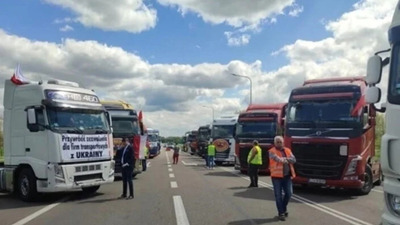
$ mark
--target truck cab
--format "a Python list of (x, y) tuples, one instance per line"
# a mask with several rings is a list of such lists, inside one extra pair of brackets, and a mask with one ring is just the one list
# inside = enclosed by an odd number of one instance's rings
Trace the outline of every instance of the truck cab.
[(138, 117), (137, 112), (132, 105), (124, 101), (120, 100), (112, 101), (102, 100), (101, 103), (105, 108), (109, 114), (112, 120), (113, 140), (114, 149), (113, 150), (113, 158), (115, 161), (115, 172), (116, 176), (122, 176), (122, 167), (121, 163), (122, 151), (121, 145), (122, 143), (122, 138), (129, 138), (134, 145), (134, 159), (135, 157), (133, 176), (142, 173), (142, 165), (139, 159), (139, 144), (141, 129), (139, 125)]
[(211, 129), (209, 125), (204, 125), (206, 126), (200, 126), (198, 130), (197, 141), (198, 151), (198, 155), (202, 157), (204, 157), (206, 153), (208, 145), (209, 140), (211, 136)]
[(235, 161), (235, 143), (234, 135), (236, 127), (237, 117), (236, 115), (227, 115), (213, 120), (211, 134), (211, 139), (216, 148), (215, 163), (220, 165), (224, 163), (230, 164), (234, 165)]
[(87, 192), (94, 192), (103, 184), (114, 182), (114, 162), (112, 158), (112, 136), (106, 112), (95, 93), (91, 90), (85, 89), (73, 82), (58, 80), (54, 80), (25, 83), (16, 83), (6, 79), (4, 90), (4, 151), (5, 155), (4, 167), (0, 169), (0, 190), (16, 191), (22, 200), (29, 201), (36, 199), (38, 193), (69, 191), (75, 189), (82, 189)]
[(243, 173), (247, 172), (248, 165), (247, 160), (248, 155), (253, 146), (253, 141), (257, 140), (262, 150), (262, 164), (259, 169), (259, 173), (269, 173), (269, 162), (268, 151), (273, 145), (273, 140), (276, 135), (282, 135), (285, 111), (287, 103), (280, 103), (278, 104), (253, 104), (248, 106), (247, 110), (239, 114), (235, 135), (236, 144), (235, 151), (235, 169), (239, 170)]
[(296, 176), (293, 180), (293, 184), (324, 186), (353, 189), (360, 195), (368, 194), (372, 188), (374, 182), (380, 182), (380, 170), (379, 163), (375, 158), (375, 108), (371, 105), (365, 103), (365, 95), (366, 83), (364, 77), (346, 77), (342, 78), (322, 79), (305, 81), (303, 86), (292, 90), (288, 103), (285, 128), (285, 145), (291, 149), (297, 160), (295, 166)]
[(147, 128), (147, 132), (149, 143), (149, 157), (152, 158), (156, 156), (160, 153), (161, 147), (161, 143), (159, 131), (155, 129), (151, 128)]

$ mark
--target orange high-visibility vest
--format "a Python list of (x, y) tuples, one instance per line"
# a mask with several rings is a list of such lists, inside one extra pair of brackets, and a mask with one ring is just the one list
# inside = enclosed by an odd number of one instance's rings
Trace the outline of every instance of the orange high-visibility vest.
[[(274, 160), (270, 158), (269, 161), (270, 162), (269, 165), (270, 169), (271, 177), (278, 178), (283, 178), (283, 163), (279, 162), (277, 162)], [(273, 147), (268, 151), (280, 157), (283, 157), (280, 151)], [(295, 173), (294, 169), (293, 164), (289, 163), (289, 167), (291, 172), (291, 177), (293, 178), (296, 176)], [(292, 154), (291, 150), (288, 148), (284, 147), (284, 150), (287, 157), (290, 157)]]

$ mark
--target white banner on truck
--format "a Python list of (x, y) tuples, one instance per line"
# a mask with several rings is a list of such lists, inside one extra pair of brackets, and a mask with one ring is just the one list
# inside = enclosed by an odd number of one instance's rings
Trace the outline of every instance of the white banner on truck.
[(63, 134), (60, 136), (60, 140), (62, 151), (62, 161), (89, 161), (106, 159), (110, 159), (110, 150), (111, 146), (107, 134), (86, 135), (72, 134)]
[(139, 154), (139, 159), (145, 159), (145, 150), (147, 139), (147, 135), (141, 135), (140, 138)]

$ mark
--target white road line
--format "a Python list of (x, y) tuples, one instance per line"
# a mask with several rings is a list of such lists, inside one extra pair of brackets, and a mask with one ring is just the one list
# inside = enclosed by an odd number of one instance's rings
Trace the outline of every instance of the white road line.
[[(354, 217), (349, 215), (333, 209), (318, 203), (302, 197), (298, 195), (294, 194), (293, 193), (292, 198), (292, 199), (305, 204), (320, 211), (331, 215), (342, 220), (354, 225), (360, 225), (358, 224), (367, 225), (372, 225), (372, 224)], [(245, 176), (240, 174), (234, 173), (234, 170), (230, 170), (223, 167), (220, 167), (221, 169), (234, 174), (246, 180), (249, 180), (249, 178)], [(260, 185), (268, 188), (273, 191), (273, 186), (270, 184), (265, 182), (259, 181)]]
[(177, 225), (188, 225), (190, 224), (188, 219), (187, 216), (183, 203), (181, 196), (173, 196), (174, 205), (176, 218), (177, 222)]
[(178, 188), (177, 182), (176, 181), (172, 181), (170, 182), (171, 188)]
[(182, 162), (181, 160), (182, 164), (184, 164), (186, 166), (196, 166), (199, 164), (195, 163), (188, 163), (182, 160)]
[(171, 168), (168, 169), (169, 172), (173, 172), (173, 169)]
[(150, 164), (152, 163), (148, 162), (147, 163), (147, 167), (148, 167), (152, 166)]
[(169, 169), (171, 166), (172, 165), (168, 165)]
[(372, 189), (372, 191), (380, 193), (384, 193), (384, 191), (376, 189)]
[(45, 213), (53, 208), (57, 206), (61, 203), (67, 200), (70, 197), (66, 197), (57, 202), (49, 205), (43, 208), (28, 216), (20, 220), (13, 224), (14, 225), (23, 225), (36, 218)]
[(174, 178), (176, 176), (172, 173), (170, 173), (169, 176), (170, 178)]

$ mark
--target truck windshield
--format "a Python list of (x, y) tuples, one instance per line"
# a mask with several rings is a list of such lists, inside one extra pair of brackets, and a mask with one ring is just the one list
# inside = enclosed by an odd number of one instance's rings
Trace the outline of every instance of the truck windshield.
[(213, 138), (222, 137), (233, 137), (235, 126), (236, 125), (214, 125), (212, 134)]
[(157, 142), (158, 140), (158, 136), (156, 135), (148, 135), (148, 138), (150, 142)]
[(327, 122), (335, 124), (343, 124), (356, 123), (360, 122), (360, 117), (354, 117), (350, 115), (355, 104), (354, 100), (328, 100), (326, 101), (313, 101), (290, 103), (288, 107), (289, 107), (288, 116), (288, 123), (306, 123)]
[(192, 135), (192, 134), (188, 136), (188, 141), (192, 141), (196, 140), (196, 135)]
[(264, 121), (266, 122), (256, 121), (247, 121), (245, 122), (241, 122), (238, 124), (237, 131), (236, 133), (238, 137), (241, 136), (251, 136), (249, 137), (255, 136), (259, 136), (274, 137), (276, 134), (276, 128), (277, 130), (276, 122), (272, 121), (270, 122)]
[(207, 129), (200, 129), (199, 132), (199, 138), (200, 140), (204, 140), (208, 139), (210, 135), (210, 131)]
[(103, 111), (95, 110), (81, 109), (61, 108), (49, 107), (47, 109), (47, 113), (49, 124), (50, 129), (56, 131), (60, 132), (77, 133), (108, 133), (109, 128), (105, 114)]
[(113, 117), (112, 120), (113, 129), (113, 133), (119, 135), (134, 135), (139, 133), (139, 127), (138, 123), (136, 119), (128, 118), (123, 118)]
[(388, 95), (388, 101), (393, 104), (400, 104), (400, 44), (396, 43), (393, 48), (392, 53), (390, 70), (389, 79), (389, 85), (388, 90), (389, 88)]

